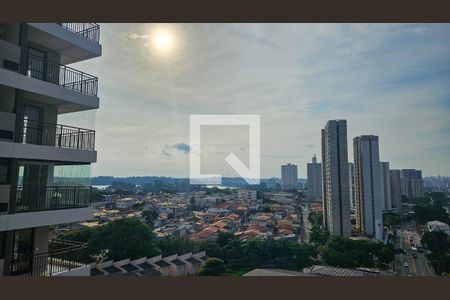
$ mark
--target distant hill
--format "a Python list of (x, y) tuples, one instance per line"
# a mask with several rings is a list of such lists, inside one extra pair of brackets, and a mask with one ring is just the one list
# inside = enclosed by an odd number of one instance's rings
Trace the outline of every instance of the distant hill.
[[(156, 176), (141, 176), (125, 177), (103, 176), (96, 177), (92, 177), (91, 180), (92, 185), (111, 185), (113, 181), (133, 184), (137, 185), (141, 185), (158, 182), (172, 183), (181, 182), (187, 181), (189, 179), (185, 178), (162, 177)], [(222, 177), (222, 185), (224, 186), (243, 187), (248, 186), (247, 182), (243, 178), (239, 177)], [(306, 183), (307, 180), (300, 178), (299, 181), (302, 184)], [(267, 179), (260, 180), (263, 182), (267, 181)]]

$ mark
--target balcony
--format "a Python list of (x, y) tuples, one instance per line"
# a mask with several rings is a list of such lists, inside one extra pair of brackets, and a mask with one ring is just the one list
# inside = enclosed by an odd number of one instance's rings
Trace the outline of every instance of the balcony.
[(61, 148), (66, 148), (83, 150), (94, 151), (95, 145), (95, 131), (92, 130), (57, 124), (27, 120), (23, 120), (17, 134), (16, 142), (24, 144), (32, 144), (50, 146)]
[(83, 72), (67, 66), (59, 64), (31, 54), (28, 54), (28, 65), (26, 75), (30, 77), (51, 83), (88, 95), (97, 96), (98, 90), (98, 78)]
[(100, 27), (98, 24), (94, 23), (56, 23), (59, 25), (88, 39), (98, 44), (99, 43)]
[(89, 207), (91, 202), (92, 186), (63, 186), (31, 187), (19, 186), (17, 189), (16, 203), (15, 208), (11, 208), (11, 213), (19, 213), (54, 210)]
[(52, 276), (77, 269), (88, 265), (82, 261), (86, 259), (86, 245), (83, 243), (63, 241), (55, 240), (49, 246), (53, 249), (45, 253), (30, 255), (18, 253), (15, 254), (11, 262), (11, 276)]

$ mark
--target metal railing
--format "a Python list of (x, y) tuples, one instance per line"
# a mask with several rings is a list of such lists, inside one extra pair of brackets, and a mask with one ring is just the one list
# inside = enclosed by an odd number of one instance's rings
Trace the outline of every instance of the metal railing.
[(86, 245), (83, 243), (71, 243), (69, 244), (63, 241), (56, 240), (51, 242), (50, 247), (57, 245), (56, 249), (48, 251), (49, 252), (33, 255), (19, 254), (12, 258), (11, 265), (11, 275), (16, 276), (51, 276), (54, 274), (78, 268), (86, 265), (85, 263), (81, 262), (79, 258), (86, 254)]
[(56, 23), (59, 25), (86, 38), (96, 43), (99, 43), (100, 29), (100, 25), (99, 25), (95, 23)]
[(63, 125), (44, 122), (38, 122), (24, 119), (19, 129), (18, 139), (17, 142), (25, 144), (33, 144), (60, 147), (58, 148), (67, 148), (94, 151), (95, 146), (95, 131), (93, 130), (86, 129)]
[(53, 210), (76, 208), (89, 207), (91, 202), (92, 188), (91, 186), (48, 186), (42, 187), (28, 186), (18, 186), (17, 188), (15, 208), (11, 209), (13, 213), (18, 213), (38, 211)]
[(98, 78), (94, 76), (64, 65), (59, 64), (31, 54), (28, 54), (27, 72), (26, 73), (27, 76), (62, 86), (66, 88), (74, 90), (81, 93), (97, 96), (98, 90)]

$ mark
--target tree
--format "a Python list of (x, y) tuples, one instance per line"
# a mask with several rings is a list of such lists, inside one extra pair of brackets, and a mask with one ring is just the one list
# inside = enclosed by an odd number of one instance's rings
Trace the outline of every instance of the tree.
[(146, 224), (153, 228), (153, 225), (155, 221), (158, 217), (159, 216), (158, 212), (154, 209), (147, 209), (142, 212), (142, 216), (144, 219)]
[(449, 239), (446, 233), (439, 231), (430, 231), (432, 232), (427, 232), (422, 236), (421, 243), (428, 249), (433, 252), (440, 252), (445, 253), (450, 251), (450, 244)]
[(195, 198), (196, 197), (191, 197), (189, 201), (189, 202), (191, 205), (195, 205), (195, 201), (196, 203)]
[(434, 269), (437, 274), (450, 273), (450, 243), (449, 238), (446, 233), (438, 231), (432, 231), (430, 232), (426, 232), (422, 237), (421, 242), (431, 253), (427, 254), (426, 257), (430, 262)]
[(376, 265), (383, 266), (391, 262), (395, 256), (395, 250), (392, 244), (385, 245), (378, 242), (363, 240), (352, 240), (348, 238), (338, 236), (329, 238), (327, 242), (320, 249), (321, 256), (325, 263), (333, 266), (346, 267), (373, 267)]
[(123, 218), (125, 219), (116, 220), (95, 229), (88, 241), (87, 246), (88, 252), (92, 255), (98, 255), (103, 251), (107, 250), (107, 259), (120, 260), (128, 258), (135, 259), (140, 258), (145, 256), (150, 257), (160, 254), (160, 250), (156, 246), (152, 237), (152, 232), (149, 226), (141, 222), (136, 218)]
[(434, 205), (426, 205), (424, 206), (420, 205), (416, 205), (414, 208), (414, 217), (415, 221), (419, 224), (424, 224), (429, 221), (433, 221), (436, 220), (449, 224), (450, 222), (449, 217), (447, 213), (444, 208)]
[(322, 226), (323, 222), (323, 216), (324, 215), (313, 212), (310, 212), (308, 216), (308, 221), (313, 225)]
[(377, 250), (375, 255), (376, 255), (378, 259), (378, 263), (380, 266), (388, 264), (394, 260), (396, 252), (394, 245), (390, 243), (386, 245), (379, 243), (378, 244)]
[(159, 239), (155, 241), (157, 246), (161, 251), (162, 257), (169, 256), (175, 254), (182, 254), (192, 252), (197, 252), (201, 250), (199, 242), (196, 242), (188, 239), (180, 238), (169, 237), (165, 238)]
[(225, 264), (223, 260), (218, 258), (208, 258), (204, 266), (200, 268), (198, 274), (201, 276), (221, 276), (226, 274), (227, 270), (225, 266)]
[(313, 224), (312, 229), (310, 234), (310, 238), (309, 242), (315, 244), (313, 245), (319, 246), (324, 245), (328, 240), (330, 236), (329, 232), (326, 230), (321, 229), (319, 226)]
[(399, 225), (401, 223), (401, 219), (399, 214), (394, 212), (387, 212), (383, 214), (383, 224), (384, 224), (390, 227), (393, 226)]

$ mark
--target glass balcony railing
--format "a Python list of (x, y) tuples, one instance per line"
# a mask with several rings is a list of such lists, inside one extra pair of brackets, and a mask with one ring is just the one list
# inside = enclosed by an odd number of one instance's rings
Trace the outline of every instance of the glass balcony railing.
[(92, 186), (49, 186), (45, 187), (23, 186), (18, 186), (17, 191), (15, 208), (12, 209), (14, 213), (33, 212), (37, 211), (54, 210), (89, 207), (91, 202)]

